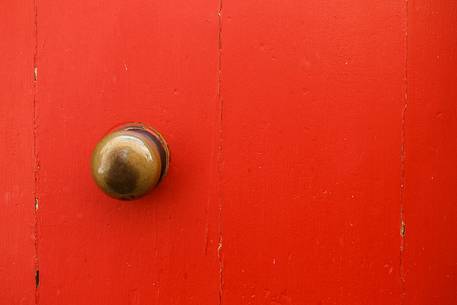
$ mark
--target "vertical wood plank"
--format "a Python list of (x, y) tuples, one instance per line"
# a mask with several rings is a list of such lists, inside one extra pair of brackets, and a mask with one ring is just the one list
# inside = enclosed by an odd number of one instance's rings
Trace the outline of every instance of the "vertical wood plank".
[(409, 2), (408, 51), (408, 105), (406, 113), (406, 124), (405, 171), (406, 177), (405, 218), (406, 228), (404, 258), (405, 304), (438, 304), (449, 305), (457, 303), (457, 244), (455, 235), (457, 220), (457, 77), (457, 5), (456, 1), (438, 0), (430, 1), (414, 0)]
[[(213, 203), (213, 187), (217, 115), (217, 3), (211, 0), (135, 1), (56, 1), (41, 0), (40, 5), (40, 101), (38, 109), (41, 160), (40, 181), (41, 208), (40, 270), (41, 274), (40, 303), (49, 305), (70, 304), (218, 304), (219, 272), (217, 260), (217, 210)], [(140, 121), (155, 127), (167, 138), (171, 152), (170, 172), (160, 187), (147, 197), (133, 202), (116, 201), (107, 197), (96, 187), (90, 175), (90, 156), (97, 142), (113, 126), (130, 121)]]
[(3, 1), (0, 5), (0, 142), (0, 295), (0, 304), (34, 304), (35, 300), (35, 245), (34, 188), (33, 115), (33, 65), (35, 45), (34, 18), (33, 1)]
[(400, 157), (402, 113), (405, 89), (405, 3), (401, 1), (269, 1), (225, 1), (223, 7), (222, 50), (223, 154), (222, 170), (223, 209), (223, 243), (222, 247), (224, 278), (223, 300), (225, 305), (246, 304), (400, 304)]

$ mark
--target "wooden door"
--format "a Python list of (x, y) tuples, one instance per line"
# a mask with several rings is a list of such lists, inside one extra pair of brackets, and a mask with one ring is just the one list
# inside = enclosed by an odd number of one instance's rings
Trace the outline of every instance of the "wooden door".
[[(457, 245), (455, 237), (457, 218), (457, 76), (457, 6), (450, 0), (255, 1), (251, 0), (88, 1), (19, 0), (0, 3), (0, 154), (0, 304), (84, 305), (195, 304), (237, 305), (242, 304), (457, 304)], [(136, 120), (157, 128), (167, 140), (172, 154), (169, 172), (162, 184), (143, 199), (127, 202), (110, 199), (97, 188), (90, 175), (90, 154), (101, 137), (115, 125)]]

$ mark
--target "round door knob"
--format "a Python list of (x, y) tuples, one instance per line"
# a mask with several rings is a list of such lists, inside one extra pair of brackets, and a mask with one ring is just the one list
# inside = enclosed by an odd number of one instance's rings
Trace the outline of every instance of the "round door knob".
[(102, 139), (95, 148), (92, 158), (92, 174), (96, 183), (105, 193), (114, 198), (128, 200), (134, 199), (142, 196), (155, 187), (156, 187), (166, 174), (168, 169), (169, 157), (169, 151), (163, 137), (156, 131), (141, 124), (136, 124), (132, 123), (120, 127), (114, 130)]

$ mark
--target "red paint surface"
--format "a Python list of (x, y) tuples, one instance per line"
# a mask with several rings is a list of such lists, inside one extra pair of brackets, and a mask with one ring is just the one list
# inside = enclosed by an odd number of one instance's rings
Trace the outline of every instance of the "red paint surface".
[(457, 304), (457, 120), (457, 3), (453, 1), (411, 1), (409, 8), (410, 15), (409, 22), (408, 90), (408, 106), (406, 114), (406, 160), (405, 200), (404, 205), (406, 228), (404, 259), (405, 304)]
[[(0, 304), (80, 305), (85, 304), (275, 304), (456, 304), (457, 249), (454, 236), (457, 219), (457, 135), (456, 92), (457, 8), (453, 1), (276, 1), (214, 1), (66, 1), (32, 0), (7, 5), (0, 13), (1, 54), (0, 87), (0, 187)], [(172, 158), (168, 176), (157, 190), (137, 202), (119, 202), (101, 194), (90, 176), (90, 155), (97, 141), (114, 126), (129, 121), (141, 121), (160, 130), (169, 142)], [(35, 266), (40, 269), (40, 286), (35, 290)], [(37, 215), (34, 210), (34, 192), (40, 201)], [(34, 61), (38, 67), (38, 81), (33, 81)], [(400, 236), (401, 222), (406, 224), (406, 236)]]
[(260, 4), (253, 1), (228, 1), (224, 4), (222, 91), (224, 106), (223, 134), (224, 138), (223, 186), (224, 272), (224, 300), (229, 304), (398, 304), (400, 291), (399, 268), (399, 214), (401, 121), (404, 87), (404, 5), (398, 1), (348, 1), (339, 3), (318, 1), (267, 1)]
[[(39, 248), (41, 279), (39, 294), (40, 304), (136, 304), (217, 304), (219, 288), (216, 245), (217, 229), (213, 199), (215, 134), (217, 119), (217, 29), (216, 5), (213, 1), (201, 0), (190, 3), (182, 1), (118, 1), (40, 1), (39, 20), (39, 53), (38, 124), (39, 148), (41, 168), (39, 178), (40, 200), (40, 237)], [(95, 145), (105, 133), (117, 124), (131, 121), (141, 121), (158, 129), (168, 140), (172, 161), (168, 175), (159, 189), (144, 199), (128, 203), (109, 198), (97, 189), (90, 175), (90, 156)]]
[(34, 168), (33, 135), (33, 69), (34, 45), (33, 3), (28, 1), (2, 1), (0, 11), (0, 304), (33, 304), (35, 289), (35, 257), (34, 234), (35, 227), (34, 206)]

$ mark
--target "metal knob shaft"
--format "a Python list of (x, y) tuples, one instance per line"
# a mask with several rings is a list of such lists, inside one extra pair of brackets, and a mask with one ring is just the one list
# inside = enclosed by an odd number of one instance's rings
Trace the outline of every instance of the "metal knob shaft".
[(95, 148), (92, 158), (92, 174), (96, 183), (106, 194), (117, 199), (130, 200), (138, 198), (146, 194), (147, 192), (156, 187), (166, 174), (168, 169), (169, 159), (169, 151), (166, 143), (163, 137), (156, 131), (141, 124), (132, 123), (120, 127), (114, 130), (102, 139)]

